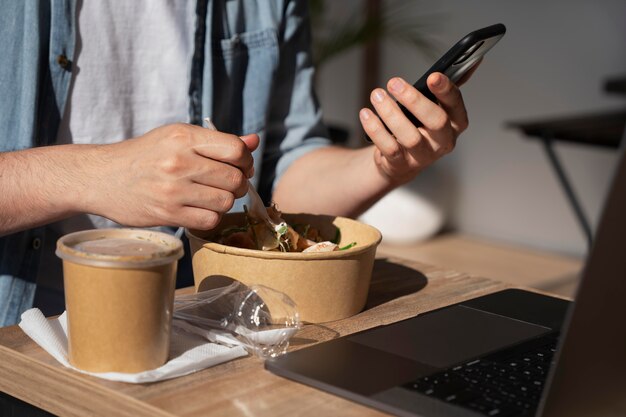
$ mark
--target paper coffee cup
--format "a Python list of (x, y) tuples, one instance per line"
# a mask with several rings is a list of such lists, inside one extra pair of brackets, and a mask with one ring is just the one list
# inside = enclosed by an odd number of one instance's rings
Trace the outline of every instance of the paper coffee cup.
[(74, 367), (93, 372), (115, 372), (134, 373), (159, 367), (167, 361), (168, 356), (177, 262), (183, 255), (182, 242), (178, 238), (159, 232), (135, 229), (95, 229), (68, 234), (58, 240), (56, 253), (63, 261), (66, 310), (68, 319), (68, 331), (69, 361)]

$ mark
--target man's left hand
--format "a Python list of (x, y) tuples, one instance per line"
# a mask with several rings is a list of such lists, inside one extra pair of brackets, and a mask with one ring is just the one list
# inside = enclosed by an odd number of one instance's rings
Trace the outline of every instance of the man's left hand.
[[(387, 84), (388, 94), (382, 87), (372, 91), (370, 98), (377, 114), (368, 109), (362, 109), (359, 114), (362, 126), (376, 147), (374, 154), (375, 162), (380, 172), (396, 185), (406, 183), (412, 179), (422, 170), (441, 157), (454, 149), (457, 138), (468, 126), (468, 118), (464, 102), (459, 88), (442, 73), (432, 73), (427, 80), (427, 85), (438, 100), (439, 104), (433, 102), (404, 80), (398, 77), (391, 78)], [(390, 94), (410, 111), (424, 125), (418, 128), (406, 117)]]

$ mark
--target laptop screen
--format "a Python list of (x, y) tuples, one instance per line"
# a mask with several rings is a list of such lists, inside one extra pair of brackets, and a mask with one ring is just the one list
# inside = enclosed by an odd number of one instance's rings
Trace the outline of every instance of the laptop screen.
[(626, 138), (623, 138), (620, 156), (605, 204), (603, 213), (575, 300), (575, 305), (568, 318), (561, 342), (558, 359), (544, 400), (542, 416), (592, 416), (626, 415), (626, 328), (624, 324), (626, 317), (626, 149)]

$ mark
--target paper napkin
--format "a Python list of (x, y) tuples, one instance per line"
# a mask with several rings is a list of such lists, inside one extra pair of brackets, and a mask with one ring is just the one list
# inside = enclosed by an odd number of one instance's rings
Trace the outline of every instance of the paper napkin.
[(112, 372), (102, 373), (95, 373), (81, 370), (74, 367), (69, 363), (68, 356), (67, 321), (66, 312), (57, 318), (47, 319), (36, 307), (23, 313), (19, 325), (26, 334), (64, 366), (89, 375), (109, 380), (131, 383), (144, 383), (165, 380), (189, 374), (248, 354), (245, 348), (233, 337), (229, 333), (216, 330), (197, 332), (186, 323), (177, 320), (173, 320), (168, 362), (158, 368), (133, 374)]

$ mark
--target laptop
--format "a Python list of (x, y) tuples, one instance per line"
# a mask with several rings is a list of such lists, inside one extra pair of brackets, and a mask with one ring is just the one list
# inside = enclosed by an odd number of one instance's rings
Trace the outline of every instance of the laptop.
[(626, 416), (626, 219), (626, 166), (625, 139), (591, 252), (588, 257), (574, 302), (518, 289), (509, 289), (455, 304), (392, 324), (378, 327), (308, 347), (265, 362), (265, 368), (276, 374), (395, 415), (410, 416)]

